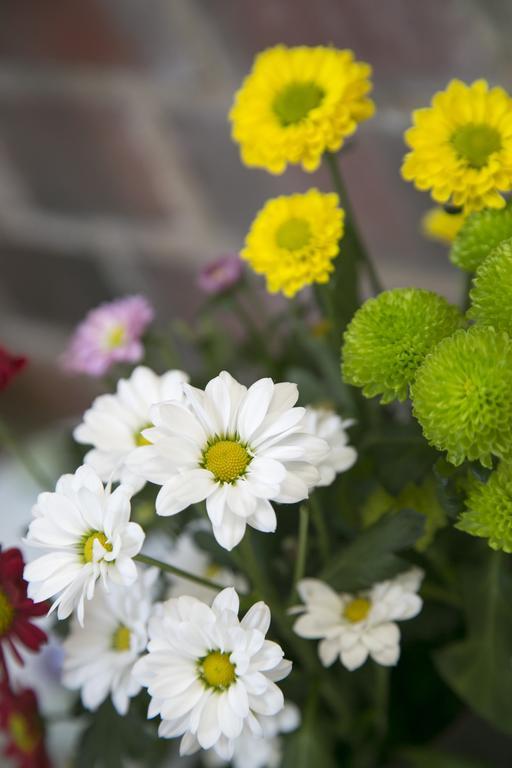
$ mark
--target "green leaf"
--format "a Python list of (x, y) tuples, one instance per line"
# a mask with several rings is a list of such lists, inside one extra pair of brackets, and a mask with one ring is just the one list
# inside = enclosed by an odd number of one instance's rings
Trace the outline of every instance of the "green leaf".
[(375, 462), (375, 478), (391, 495), (396, 495), (410, 482), (420, 483), (430, 471), (438, 455), (436, 451), (429, 446), (415, 425), (389, 425), (384, 433), (378, 433), (371, 436), (367, 450)]
[(82, 734), (74, 764), (76, 768), (125, 768), (127, 758), (144, 757), (148, 765), (156, 767), (161, 763), (169, 749), (169, 743), (157, 738), (152, 725), (147, 723), (145, 717), (146, 706), (137, 712), (137, 705), (143, 701), (133, 701), (129, 711), (125, 716), (119, 716), (108, 698), (90, 718), (90, 723)]
[(408, 567), (408, 563), (394, 554), (413, 546), (423, 532), (425, 520), (424, 516), (412, 510), (404, 509), (395, 514), (384, 517), (374, 525), (359, 534), (356, 539), (339, 551), (331, 560), (320, 577), (335, 588), (350, 591), (366, 588), (377, 582), (391, 577)]
[(512, 577), (506, 566), (506, 556), (501, 553), (490, 553), (486, 569), (482, 574), (482, 569), (471, 569), (465, 573), (462, 586), (463, 601), (466, 614), (468, 635), (463, 641), (451, 645), (436, 654), (436, 662), (443, 679), (468, 706), (499, 729), (512, 734), (512, 612), (510, 608), (510, 596), (512, 592)]
[(405, 761), (404, 768), (488, 768), (487, 764), (464, 757), (463, 757), (434, 749), (428, 748), (412, 748), (400, 751), (400, 755)]

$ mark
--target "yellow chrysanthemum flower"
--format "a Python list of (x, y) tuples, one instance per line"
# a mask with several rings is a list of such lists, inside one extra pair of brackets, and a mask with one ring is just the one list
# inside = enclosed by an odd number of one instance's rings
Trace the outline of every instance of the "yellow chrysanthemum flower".
[(402, 168), (402, 176), (421, 190), (430, 190), (434, 200), (443, 204), (449, 202), (467, 212), (487, 208), (502, 208), (505, 203), (501, 193), (512, 188), (512, 99), (501, 87), (490, 88), (485, 80), (477, 80), (470, 86), (458, 80), (452, 80), (445, 91), (435, 94), (429, 107), (413, 112), (413, 126), (405, 134), (405, 140), (412, 151), (406, 154)]
[(272, 293), (281, 292), (288, 297), (292, 297), (304, 287), (313, 283), (326, 283), (334, 267), (332, 262), (339, 252), (339, 241), (343, 235), (344, 211), (338, 207), (338, 196), (334, 194), (323, 194), (314, 188), (305, 193), (279, 197), (268, 201), (253, 222), (240, 255), (259, 274), (266, 275), (268, 291)]
[(232, 137), (240, 145), (242, 161), (248, 166), (265, 168), (272, 173), (278, 174), (284, 171), (288, 163), (301, 164), (306, 171), (313, 171), (319, 166), (324, 151), (336, 152), (342, 146), (344, 139), (355, 131), (358, 123), (372, 116), (375, 106), (367, 96), (372, 86), (370, 80), (371, 68), (368, 64), (355, 61), (352, 51), (323, 47), (302, 47), (290, 48), (280, 45), (260, 53), (256, 58), (251, 72), (236, 95), (229, 117), (232, 124)]
[(426, 212), (421, 221), (421, 228), (424, 235), (429, 239), (439, 241), (445, 244), (451, 244), (455, 239), (464, 221), (465, 216), (462, 212), (454, 213), (449, 213), (442, 207), (434, 207)]

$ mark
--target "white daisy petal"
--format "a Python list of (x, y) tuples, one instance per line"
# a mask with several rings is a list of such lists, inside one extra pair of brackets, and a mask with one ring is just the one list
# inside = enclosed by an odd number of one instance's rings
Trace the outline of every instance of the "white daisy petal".
[(107, 593), (101, 585), (96, 592), (92, 600), (86, 604), (84, 612), (84, 629), (75, 618), (72, 623), (70, 633), (63, 644), (64, 655), (62, 681), (65, 686), (71, 689), (80, 689), (82, 701), (85, 707), (92, 710), (96, 710), (109, 694), (118, 713), (126, 714), (130, 699), (140, 691), (142, 685), (133, 677), (133, 668), (147, 646), (147, 624), (152, 608), (152, 595), (157, 572), (153, 569), (142, 572), (136, 585), (127, 589), (122, 586), (112, 586)]
[(418, 568), (400, 575), (394, 579), (376, 584), (368, 591), (353, 595), (345, 593), (338, 596), (329, 585), (314, 579), (305, 579), (298, 583), (297, 589), (304, 605), (291, 609), (290, 613), (301, 613), (294, 626), (294, 631), (301, 637), (321, 640), (318, 650), (323, 666), (331, 666), (339, 653), (341, 663), (350, 670), (356, 669), (364, 663), (369, 655), (378, 663), (388, 666), (396, 664), (400, 654), (400, 630), (395, 622), (416, 616), (421, 607), (421, 600), (417, 594), (423, 574)]
[(84, 466), (79, 468), (74, 476), (64, 476), (57, 484), (56, 492), (52, 494), (41, 494), (33, 511), (34, 517), (29, 527), (26, 544), (45, 548), (49, 552), (25, 567), (24, 576), (28, 583), (28, 594), (36, 601), (54, 597), (59, 619), (66, 618), (75, 608), (81, 624), (84, 616), (84, 601), (92, 598), (97, 580), (102, 577), (105, 583), (110, 580), (116, 583), (132, 584), (137, 575), (132, 558), (140, 551), (144, 540), (144, 532), (138, 524), (129, 521), (130, 508), (129, 493), (121, 486), (112, 494), (104, 486), (92, 469)]
[(133, 474), (161, 485), (156, 504), (157, 514), (165, 516), (177, 514), (188, 506), (204, 499), (216, 539), (224, 548), (231, 549), (239, 543), (244, 534), (247, 523), (261, 531), (272, 532), (276, 527), (276, 518), (270, 502), (294, 503), (307, 497), (320, 474), (314, 465), (319, 455), (324, 453), (325, 441), (303, 430), (304, 409), (295, 407), (298, 394), (296, 385), (264, 379), (257, 381), (248, 389), (224, 371), (208, 383), (204, 391), (182, 383), (184, 397), (153, 405), (149, 412), (156, 428), (142, 430), (142, 437), (150, 441), (152, 445), (139, 447), (126, 458), (125, 465)]
[(216, 489), (210, 473), (205, 470), (198, 468), (187, 471), (181, 475), (176, 475), (170, 478), (162, 487), (157, 497), (156, 504), (157, 514), (164, 516), (171, 516), (181, 511), (190, 505), (206, 499)]
[[(238, 618), (238, 596), (231, 587), (222, 591), (213, 601), (211, 609), (194, 597), (173, 598), (160, 605), (149, 624), (148, 654), (137, 662), (134, 669), (135, 680), (147, 688), (151, 699), (148, 716), (159, 714), (163, 719), (158, 733), (165, 738), (182, 737), (180, 752), (188, 753), (199, 748), (212, 749), (219, 755), (229, 759), (243, 734), (261, 734), (275, 735), (281, 728), (278, 719), (283, 708), (283, 695), (272, 679), (280, 679), (290, 672), (291, 663), (283, 661), (281, 648), (277, 644), (265, 641), (263, 632), (269, 625), (269, 612), (264, 604), (256, 604), (241, 623)], [(207, 650), (198, 647), (196, 658), (191, 657), (186, 643), (173, 643), (173, 637), (185, 630), (186, 637), (202, 632), (206, 624), (211, 640)], [(272, 717), (274, 721), (265, 731), (264, 717)], [(241, 669), (252, 670), (249, 674), (240, 674)], [(283, 731), (287, 727), (283, 719)]]

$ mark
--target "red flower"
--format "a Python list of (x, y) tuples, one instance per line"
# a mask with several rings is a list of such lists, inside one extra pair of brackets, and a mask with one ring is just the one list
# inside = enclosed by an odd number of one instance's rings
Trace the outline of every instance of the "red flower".
[(45, 748), (43, 723), (41, 718), (35, 693), (29, 689), (14, 694), (5, 683), (0, 688), (0, 730), (5, 737), (3, 741), (3, 755), (12, 759), (17, 768), (51, 768), (51, 764)]
[(46, 634), (38, 627), (31, 623), (30, 619), (48, 614), (48, 603), (34, 603), (27, 595), (27, 583), (23, 578), (24, 562), (20, 549), (12, 548), (5, 550), (0, 550), (0, 662), (3, 666), (5, 676), (7, 676), (4, 654), (5, 649), (9, 648), (18, 662), (24, 664), (17, 646), (20, 645), (36, 652), (47, 639)]
[(0, 392), (7, 387), (11, 379), (21, 371), (25, 367), (27, 360), (25, 357), (12, 355), (4, 348), (0, 346)]

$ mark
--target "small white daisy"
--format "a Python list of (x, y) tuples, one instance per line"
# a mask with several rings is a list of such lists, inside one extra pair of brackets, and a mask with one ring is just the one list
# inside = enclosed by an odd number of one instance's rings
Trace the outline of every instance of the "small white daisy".
[[(230, 762), (233, 768), (279, 768), (282, 763), (283, 752), (281, 734), (290, 732), (296, 729), (300, 723), (300, 714), (298, 708), (293, 703), (287, 702), (281, 712), (272, 717), (260, 717), (259, 721), (262, 729), (262, 736), (256, 736), (248, 728), (244, 728), (241, 735), (235, 740), (233, 757)], [(221, 759), (213, 750), (208, 750), (204, 755), (203, 761), (207, 768), (215, 768), (226, 765), (226, 761)]]
[(414, 568), (393, 579), (375, 584), (371, 589), (357, 594), (337, 593), (324, 582), (313, 579), (305, 579), (298, 583), (298, 592), (305, 605), (293, 608), (292, 612), (303, 613), (294, 624), (294, 631), (301, 637), (311, 639), (321, 639), (319, 646), (319, 657), (325, 667), (332, 665), (338, 656), (342, 664), (351, 671), (361, 666), (369, 656), (381, 665), (390, 666), (397, 664), (400, 653), (400, 630), (395, 622), (412, 618), (418, 614), (422, 607), (422, 600), (417, 593), (424, 575), (422, 569)]
[(148, 654), (139, 660), (134, 669), (134, 676), (147, 688), (151, 698), (148, 717), (161, 716), (159, 735), (165, 738), (181, 737), (180, 754), (191, 754), (200, 749), (214, 749), (224, 760), (231, 760), (235, 741), (246, 727), (255, 734), (262, 734), (260, 716), (275, 716), (284, 706), (283, 694), (274, 682), (288, 676), (292, 663), (283, 659), (283, 652), (279, 644), (264, 639), (270, 624), (270, 611), (264, 603), (255, 603), (242, 620), (238, 620), (239, 600), (234, 588), (227, 588), (217, 595), (211, 607), (193, 597), (181, 596), (159, 605), (149, 623)]
[(146, 482), (126, 466), (126, 459), (142, 446), (148, 445), (148, 441), (141, 434), (142, 430), (151, 425), (150, 409), (153, 404), (168, 400), (183, 401), (183, 384), (188, 381), (188, 376), (180, 370), (173, 370), (159, 376), (147, 367), (138, 366), (128, 379), (119, 379), (116, 394), (104, 394), (95, 399), (90, 409), (85, 412), (82, 423), (75, 428), (73, 435), (77, 442), (94, 446), (84, 457), (84, 463), (92, 467), (104, 482), (117, 481), (131, 485), (137, 492)]
[(304, 420), (305, 431), (326, 441), (330, 450), (322, 457), (317, 465), (319, 476), (315, 486), (327, 486), (333, 482), (337, 474), (349, 470), (357, 460), (357, 453), (354, 447), (348, 445), (348, 436), (346, 430), (355, 423), (352, 419), (342, 420), (340, 416), (333, 411), (323, 408), (310, 407), (306, 407), (306, 412)]
[(105, 585), (108, 581), (128, 585), (137, 579), (137, 570), (132, 558), (140, 551), (144, 538), (144, 532), (138, 524), (130, 521), (130, 492), (122, 485), (113, 492), (104, 487), (96, 473), (90, 467), (82, 466), (72, 475), (63, 475), (59, 480), (54, 493), (41, 493), (32, 512), (34, 518), (30, 524), (26, 544), (50, 550), (46, 554), (27, 564), (24, 571), (24, 579), (29, 582), (28, 594), (36, 603), (57, 596), (51, 610), (58, 609), (58, 619), (66, 619), (76, 607), (79, 622), (83, 625), (84, 601), (92, 598), (97, 580), (101, 577)]
[(154, 585), (158, 575), (158, 569), (149, 569), (139, 575), (137, 582), (129, 588), (112, 584), (107, 592), (101, 583), (93, 598), (85, 607), (85, 627), (81, 627), (77, 621), (73, 621), (70, 634), (63, 643), (64, 657), (62, 683), (69, 689), (80, 689), (83, 705), (90, 710), (96, 710), (110, 693), (115, 708), (120, 715), (126, 714), (130, 699), (139, 693), (141, 686), (133, 676), (133, 667), (147, 646), (147, 625), (153, 605), (152, 596)]
[(206, 499), (206, 506), (215, 537), (220, 545), (230, 550), (242, 540), (247, 523), (260, 531), (273, 532), (276, 528), (276, 514), (270, 502), (293, 503), (306, 498), (319, 476), (315, 465), (328, 450), (327, 442), (305, 433), (303, 425), (304, 409), (294, 407), (298, 397), (297, 386), (289, 383), (276, 384), (270, 379), (260, 379), (248, 389), (225, 372), (210, 381), (204, 391), (185, 385), (185, 403), (169, 402), (153, 406), (150, 413), (156, 428), (144, 430), (143, 435), (151, 444), (142, 448), (128, 460), (135, 472), (162, 486), (156, 501), (156, 512), (162, 516), (174, 515), (192, 504)]

